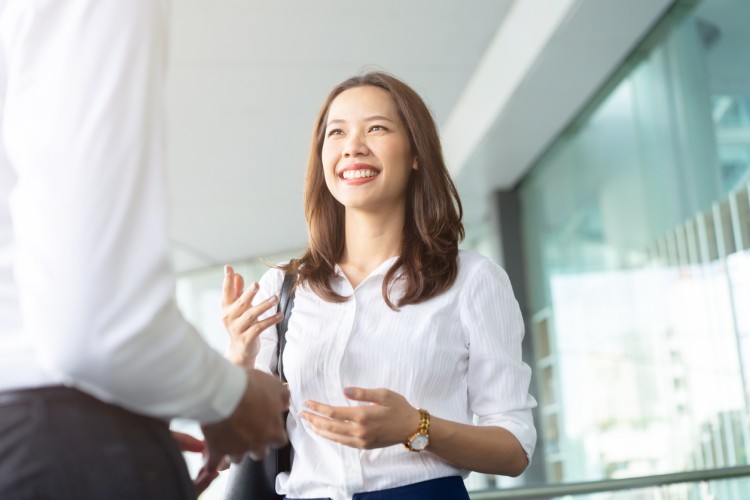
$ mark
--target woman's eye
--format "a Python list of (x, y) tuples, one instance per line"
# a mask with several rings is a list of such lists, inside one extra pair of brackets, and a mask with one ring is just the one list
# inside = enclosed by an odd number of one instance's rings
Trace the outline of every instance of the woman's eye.
[(380, 125), (373, 125), (370, 129), (370, 131), (383, 131), (387, 130), (384, 126)]
[(335, 135), (339, 135), (343, 134), (343, 131), (340, 129), (333, 129), (329, 131), (327, 135), (330, 137)]

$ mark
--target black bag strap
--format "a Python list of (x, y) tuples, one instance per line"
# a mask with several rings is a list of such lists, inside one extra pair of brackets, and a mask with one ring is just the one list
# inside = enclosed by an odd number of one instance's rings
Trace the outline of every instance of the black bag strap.
[(283, 353), (286, 343), (286, 334), (294, 303), (294, 287), (296, 279), (296, 275), (286, 272), (279, 297), (278, 311), (283, 312), (284, 317), (277, 327), (278, 336), (277, 343), (277, 372), (282, 382), (287, 383), (283, 368)]
[[(287, 382), (284, 372), (283, 365), (283, 354), (286, 343), (286, 334), (294, 303), (294, 287), (296, 280), (296, 275), (289, 272), (284, 275), (284, 279), (279, 297), (279, 303), (278, 308), (279, 312), (283, 312), (284, 317), (277, 327), (278, 336), (277, 343), (277, 372), (283, 384)], [(293, 453), (292, 446), (288, 444), (277, 451), (276, 472), (287, 472), (291, 470), (291, 465)], [(284, 417), (285, 422), (289, 412), (285, 412)], [(272, 477), (275, 479), (275, 472)]]

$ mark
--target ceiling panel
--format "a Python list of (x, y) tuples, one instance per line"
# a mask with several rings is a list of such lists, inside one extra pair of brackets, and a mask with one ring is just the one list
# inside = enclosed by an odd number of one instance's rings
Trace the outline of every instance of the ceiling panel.
[(439, 124), (444, 121), (509, 9), (513, 0), (472, 0), (464, 3), (427, 0), (386, 0), (376, 4), (336, 0), (269, 2), (241, 0), (184, 0), (173, 3), (172, 50), (168, 90), (171, 223), (175, 267), (180, 271), (286, 251), (304, 246), (306, 242), (302, 203), (303, 177), (312, 124), (323, 98), (334, 84), (365, 69), (382, 69), (398, 75), (420, 92), (433, 110)]

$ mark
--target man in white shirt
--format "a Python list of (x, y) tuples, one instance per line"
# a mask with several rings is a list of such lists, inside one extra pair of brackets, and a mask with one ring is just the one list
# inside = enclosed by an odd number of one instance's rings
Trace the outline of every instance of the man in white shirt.
[(175, 416), (202, 421), (208, 452), (208, 467), (214, 469), (223, 455), (239, 455), (285, 442), (281, 413), (288, 404), (288, 393), (274, 377), (233, 366), (212, 350), (180, 315), (173, 302), (173, 278), (168, 262), (164, 168), (164, 85), (169, 0), (0, 0), (0, 430), (0, 498), (127, 498), (195, 498), (184, 463), (165, 422)]

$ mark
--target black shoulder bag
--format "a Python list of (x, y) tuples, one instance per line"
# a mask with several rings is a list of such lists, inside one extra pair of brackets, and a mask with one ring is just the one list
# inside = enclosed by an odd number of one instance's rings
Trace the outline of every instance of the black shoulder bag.
[[(247, 454), (238, 465), (231, 467), (224, 495), (224, 500), (282, 500), (283, 497), (275, 493), (275, 483), (278, 473), (291, 471), (292, 447), (290, 443), (281, 448), (270, 450), (264, 459), (258, 461), (252, 460)], [(278, 334), (277, 351), (277, 372), (282, 382), (286, 383), (286, 378), (284, 374), (282, 357), (286, 341), (286, 333), (294, 302), (294, 291), (295, 275), (287, 273), (284, 278), (279, 298), (278, 310), (284, 313), (284, 317), (277, 327)], [(284, 412), (284, 423), (289, 413)]]

